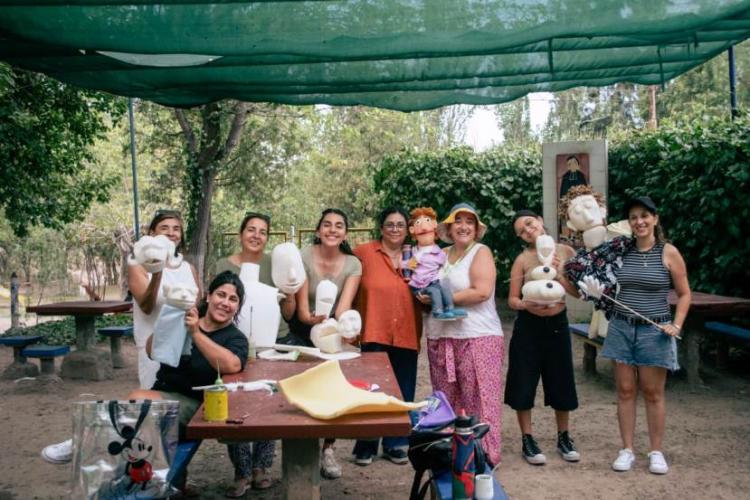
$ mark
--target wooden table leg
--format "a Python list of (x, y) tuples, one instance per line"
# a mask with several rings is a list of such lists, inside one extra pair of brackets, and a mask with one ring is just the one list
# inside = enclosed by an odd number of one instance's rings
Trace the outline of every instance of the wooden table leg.
[(694, 325), (690, 324), (683, 327), (682, 336), (682, 340), (677, 342), (683, 344), (681, 350), (683, 354), (684, 368), (686, 372), (688, 384), (693, 388), (704, 385), (699, 373), (701, 361), (700, 358), (700, 338), (702, 333), (700, 329)]
[(287, 500), (317, 500), (321, 499), (320, 488), (320, 444), (318, 439), (283, 439), (282, 444), (282, 476), (285, 489), (284, 496)]
[(76, 350), (65, 356), (61, 369), (62, 378), (92, 380), (97, 381), (113, 378), (113, 368), (110, 353), (99, 349), (95, 349), (96, 341), (95, 316), (91, 315), (76, 315), (75, 319), (76, 331)]
[(596, 361), (597, 355), (597, 348), (593, 345), (589, 344), (588, 342), (584, 342), (583, 348), (584, 346), (583, 364), (584, 372), (591, 375), (597, 375)]

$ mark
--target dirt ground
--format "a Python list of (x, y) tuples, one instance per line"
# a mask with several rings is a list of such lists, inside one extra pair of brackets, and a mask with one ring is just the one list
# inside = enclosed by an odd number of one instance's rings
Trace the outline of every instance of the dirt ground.
[[(750, 447), (750, 378), (746, 375), (709, 369), (704, 372), (705, 387), (692, 391), (679, 379), (669, 380), (667, 390), (667, 433), (664, 451), (671, 468), (667, 476), (652, 476), (647, 469), (647, 437), (643, 404), (639, 404), (636, 443), (637, 462), (629, 473), (614, 473), (609, 467), (620, 446), (615, 415), (612, 370), (607, 361), (598, 360), (599, 377), (587, 379), (581, 368), (582, 345), (574, 340), (575, 361), (580, 407), (572, 416), (572, 433), (583, 459), (577, 464), (566, 463), (555, 452), (555, 430), (552, 410), (542, 408), (534, 414), (535, 434), (548, 459), (547, 466), (537, 467), (527, 465), (520, 455), (520, 434), (513, 412), (505, 406), (503, 428), (503, 461), (497, 474), (509, 497), (515, 499), (573, 498), (577, 500), (596, 499), (685, 499), (700, 498), (723, 499), (747, 498), (750, 490), (750, 462), (747, 458)], [(124, 348), (128, 366), (116, 372), (117, 380), (85, 383), (70, 381), (31, 392), (10, 381), (0, 381), (0, 421), (3, 431), (0, 441), (0, 500), (67, 498), (71, 465), (51, 465), (41, 459), (39, 453), (45, 445), (65, 439), (71, 433), (70, 401), (87, 399), (109, 399), (122, 397), (137, 384), (134, 345), (126, 342)], [(379, 458), (369, 467), (357, 467), (351, 459), (352, 441), (338, 440), (336, 452), (343, 469), (343, 478), (332, 481), (322, 480), (322, 498), (383, 499), (407, 499), (413, 472), (409, 465), (399, 466)], [(232, 476), (231, 467), (224, 446), (212, 441), (206, 441), (190, 465), (190, 478), (202, 491), (201, 498), (212, 499), (224, 498), (223, 493)], [(281, 499), (280, 450), (278, 445), (273, 470), (275, 486), (263, 492), (249, 491), (246, 498)], [(429, 373), (425, 355), (420, 355), (417, 397), (430, 393)], [(0, 349), (0, 367), (8, 366), (12, 358), (11, 349)], [(511, 320), (503, 318), (507, 343), (511, 332)], [(536, 402), (543, 401), (540, 389)]]

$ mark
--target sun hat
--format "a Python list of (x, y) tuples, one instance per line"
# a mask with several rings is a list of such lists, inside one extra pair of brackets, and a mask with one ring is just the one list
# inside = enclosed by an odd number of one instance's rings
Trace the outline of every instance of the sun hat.
[(645, 208), (653, 215), (657, 215), (657, 209), (656, 205), (652, 199), (648, 196), (640, 196), (631, 198), (626, 204), (624, 212), (625, 219), (629, 218), (629, 213), (632, 208), (636, 206), (641, 206)]
[(486, 232), (487, 227), (480, 219), (474, 207), (467, 203), (459, 203), (452, 207), (449, 214), (438, 226), (437, 230), (439, 238), (446, 243), (453, 243), (453, 241), (449, 235), (449, 225), (455, 222), (455, 219), (458, 213), (469, 213), (475, 216), (477, 223), (477, 230), (476, 239), (477, 241), (481, 240)]

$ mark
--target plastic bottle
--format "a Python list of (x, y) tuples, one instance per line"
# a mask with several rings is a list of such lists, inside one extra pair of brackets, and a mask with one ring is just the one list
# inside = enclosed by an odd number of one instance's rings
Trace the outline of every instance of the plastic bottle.
[(472, 500), (474, 496), (475, 466), (474, 436), (472, 426), (473, 422), (471, 417), (467, 416), (464, 410), (461, 410), (460, 414), (456, 419), (454, 425), (454, 432), (452, 442), (452, 496), (453, 500)]
[[(412, 250), (411, 245), (405, 243), (402, 247), (402, 261), (408, 261), (412, 256)], [(408, 268), (403, 268), (402, 270), (404, 278), (411, 278), (412, 270)]]

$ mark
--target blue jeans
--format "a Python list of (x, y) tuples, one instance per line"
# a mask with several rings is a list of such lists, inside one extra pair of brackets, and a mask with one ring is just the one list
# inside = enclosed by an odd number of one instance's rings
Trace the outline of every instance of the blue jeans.
[(420, 294), (426, 294), (430, 296), (432, 303), (431, 310), (433, 314), (440, 313), (454, 308), (452, 293), (449, 289), (441, 284), (440, 280), (435, 280), (426, 287), (422, 288), (412, 288), (415, 295)]
[[(410, 402), (414, 400), (416, 383), (418, 351), (394, 346), (375, 343), (364, 343), (361, 348), (362, 352), (387, 352), (391, 364), (404, 401)], [(357, 440), (352, 453), (356, 455), (358, 452), (369, 450), (371, 454), (377, 455), (380, 439), (367, 439), (365, 440)], [(408, 449), (408, 437), (403, 435), (398, 437), (382, 437), (384, 451), (400, 448)]]

